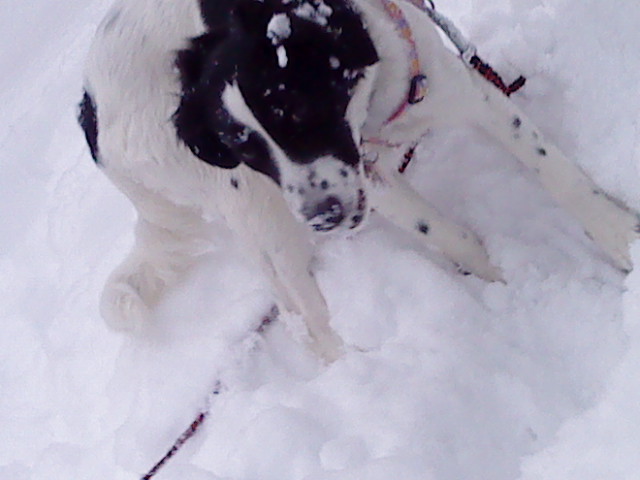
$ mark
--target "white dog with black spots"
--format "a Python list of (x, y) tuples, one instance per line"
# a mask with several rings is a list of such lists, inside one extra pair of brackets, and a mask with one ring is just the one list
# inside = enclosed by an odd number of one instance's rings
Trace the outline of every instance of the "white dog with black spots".
[(110, 326), (131, 331), (143, 326), (162, 297), (210, 245), (209, 223), (222, 220), (269, 277), (280, 312), (301, 315), (308, 327), (310, 347), (328, 362), (339, 357), (345, 346), (331, 328), (327, 306), (311, 270), (313, 236), (325, 232), (350, 231), (362, 226), (373, 209), (447, 257), (460, 270), (490, 281), (501, 280), (501, 270), (492, 264), (477, 235), (445, 218), (397, 173), (403, 151), (433, 127), (473, 124), (483, 128), (535, 174), (556, 201), (582, 222), (585, 232), (620, 270), (631, 270), (628, 243), (639, 236), (639, 216), (601, 190), (581, 169), (562, 155), (503, 93), (467, 67), (445, 47), (435, 27), (418, 8), (404, 0), (118, 0), (99, 27), (87, 61), (84, 96), (80, 106), (80, 120), (96, 163), (138, 210), (134, 249), (108, 279), (101, 301), (101, 312)]

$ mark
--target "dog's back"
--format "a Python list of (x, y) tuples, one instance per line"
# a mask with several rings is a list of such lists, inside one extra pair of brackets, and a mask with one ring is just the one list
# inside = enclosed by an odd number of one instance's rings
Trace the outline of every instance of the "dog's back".
[(215, 172), (190, 154), (189, 150), (177, 140), (172, 117), (179, 105), (181, 88), (175, 61), (177, 52), (187, 46), (190, 38), (199, 35), (204, 29), (197, 1), (141, 0), (130, 2), (125, 0), (116, 3), (98, 29), (89, 53), (85, 73), (85, 87), (87, 98), (95, 108), (95, 151), (96, 161), (116, 184), (131, 197), (127, 183), (134, 182), (153, 191), (165, 191), (179, 204), (198, 203), (199, 199), (190, 200), (181, 197), (194, 191), (193, 179), (205, 178), (210, 182)]

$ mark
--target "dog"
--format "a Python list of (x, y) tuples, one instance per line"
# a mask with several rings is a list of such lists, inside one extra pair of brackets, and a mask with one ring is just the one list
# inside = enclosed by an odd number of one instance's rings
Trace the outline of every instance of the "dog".
[(138, 214), (134, 249), (109, 277), (101, 299), (101, 315), (115, 329), (134, 330), (144, 325), (154, 306), (208, 247), (210, 222), (223, 221), (270, 280), (280, 311), (301, 315), (308, 329), (310, 348), (329, 362), (339, 357), (345, 346), (330, 326), (328, 309), (311, 269), (313, 237), (330, 232), (356, 232), (374, 211), (395, 223), (450, 260), (459, 270), (492, 282), (501, 280), (501, 271), (493, 265), (476, 234), (446, 219), (413, 190), (397, 171), (403, 151), (434, 127), (473, 124), (485, 130), (535, 174), (554, 199), (580, 221), (586, 233), (621, 271), (632, 269), (627, 245), (640, 234), (639, 216), (600, 188), (575, 164), (568, 160), (510, 100), (446, 48), (431, 22), (417, 6), (405, 0), (118, 0), (99, 27), (88, 56), (79, 119), (95, 163), (132, 202)]

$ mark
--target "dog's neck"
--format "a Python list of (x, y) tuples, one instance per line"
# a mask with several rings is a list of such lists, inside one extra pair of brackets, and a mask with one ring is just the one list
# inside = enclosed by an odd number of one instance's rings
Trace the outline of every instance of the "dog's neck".
[(409, 25), (402, 10), (402, 4), (387, 0), (355, 0), (355, 3), (362, 13), (366, 26), (377, 49), (380, 59), (372, 89), (366, 122), (363, 129), (363, 138), (368, 139), (378, 138), (382, 129), (400, 119), (416, 100), (420, 100), (424, 95), (424, 74), (421, 70), (417, 47)]

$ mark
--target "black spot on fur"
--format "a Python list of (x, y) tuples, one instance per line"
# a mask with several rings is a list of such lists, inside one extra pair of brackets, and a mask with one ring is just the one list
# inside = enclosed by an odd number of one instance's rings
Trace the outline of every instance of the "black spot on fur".
[(430, 229), (427, 223), (422, 221), (421, 221), (417, 223), (416, 227), (419, 232), (425, 235), (427, 235), (428, 234)]
[(231, 180), (230, 182), (233, 188), (235, 189), (239, 189), (239, 181), (235, 178), (231, 178)]
[(459, 264), (455, 263), (456, 268), (457, 272), (463, 275), (464, 276), (470, 276), (471, 274), (472, 273), (468, 270), (464, 268)]
[(98, 157), (99, 153), (98, 144), (98, 134), (97, 111), (93, 98), (85, 91), (82, 99), (79, 105), (78, 121), (84, 132), (86, 140), (90, 150), (93, 160), (97, 163), (99, 162)]
[(357, 207), (359, 211), (364, 211), (367, 205), (366, 204), (366, 195), (364, 190), (363, 189), (359, 189), (358, 194), (358, 203)]
[(537, 152), (540, 156), (545, 156), (547, 155), (547, 151), (543, 148), (539, 148), (538, 147)]
[(513, 120), (512, 125), (515, 130), (520, 129), (522, 125), (522, 121), (519, 116), (518, 118), (517, 115)]

